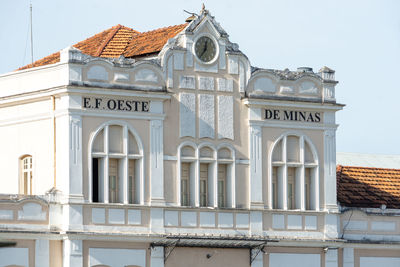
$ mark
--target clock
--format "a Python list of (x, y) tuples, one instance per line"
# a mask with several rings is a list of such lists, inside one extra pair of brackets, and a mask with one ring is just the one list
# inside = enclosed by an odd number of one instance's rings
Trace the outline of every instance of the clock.
[(197, 58), (201, 60), (202, 62), (207, 63), (211, 62), (215, 57), (217, 52), (217, 48), (215, 43), (210, 37), (206, 36), (202, 36), (196, 41), (194, 49), (196, 54)]

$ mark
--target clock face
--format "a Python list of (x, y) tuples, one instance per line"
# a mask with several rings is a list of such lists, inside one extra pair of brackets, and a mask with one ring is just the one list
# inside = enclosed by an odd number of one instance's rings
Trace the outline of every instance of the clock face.
[(204, 62), (208, 62), (212, 61), (215, 57), (216, 53), (216, 46), (213, 40), (210, 38), (206, 36), (202, 36), (196, 41), (195, 46), (195, 51), (196, 55), (200, 60)]

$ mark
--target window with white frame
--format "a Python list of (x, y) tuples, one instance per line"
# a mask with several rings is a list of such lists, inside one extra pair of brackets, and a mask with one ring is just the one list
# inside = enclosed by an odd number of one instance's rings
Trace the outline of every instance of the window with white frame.
[(111, 122), (102, 126), (95, 133), (91, 143), (91, 148), (90, 161), (91, 165), (90, 176), (90, 198), (92, 202), (111, 203), (138, 204), (143, 204), (143, 148), (140, 139), (133, 128), (122, 122)]
[(19, 192), (21, 194), (28, 195), (32, 195), (33, 193), (32, 188), (33, 190), (33, 180), (32, 169), (33, 171), (32, 164), (32, 156), (30, 155), (24, 155), (20, 160), (20, 165), (21, 169), (20, 173)]
[(179, 160), (178, 164), (180, 177), (177, 192), (180, 192), (178, 196), (178, 202), (181, 206), (206, 207), (235, 207), (235, 202), (234, 159), (234, 149), (224, 146), (216, 148), (209, 144), (202, 144), (198, 146), (192, 143), (188, 143), (179, 147)]
[(269, 182), (269, 206), (275, 209), (302, 210), (319, 210), (319, 189), (318, 159), (316, 151), (310, 140), (305, 135), (289, 134), (281, 137), (275, 142), (271, 155)]

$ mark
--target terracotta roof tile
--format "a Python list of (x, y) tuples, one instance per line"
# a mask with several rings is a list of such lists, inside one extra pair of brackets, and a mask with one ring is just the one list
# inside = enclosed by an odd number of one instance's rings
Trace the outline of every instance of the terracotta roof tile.
[(160, 52), (163, 46), (167, 43), (168, 39), (172, 38), (184, 29), (188, 25), (186, 22), (185, 24), (177, 25), (142, 33), (138, 35), (134, 36), (128, 45), (124, 54), (124, 56), (128, 58), (132, 57)]
[[(116, 58), (122, 55), (128, 58), (133, 58), (137, 56), (141, 56), (160, 52), (162, 48), (169, 39), (172, 38), (186, 27), (188, 23), (184, 24), (162, 28), (147, 32), (141, 33), (130, 28), (121, 25), (117, 25), (113, 27), (75, 44), (74, 47), (80, 49), (85, 54), (96, 57), (107, 57)], [(56, 63), (60, 61), (60, 52), (57, 52), (46, 57), (36, 61), (32, 64), (27, 65), (18, 69), (21, 70)]]
[(136, 35), (140, 34), (140, 32), (138, 32), (132, 29), (119, 25), (120, 26), (115, 32), (107, 41), (108, 42), (104, 42), (104, 46), (100, 46), (98, 52), (98, 56), (103, 57), (118, 57), (122, 55), (126, 48), (130, 40)]
[(339, 203), (344, 206), (355, 207), (368, 207), (379, 208), (383, 203), (389, 208), (400, 208), (400, 169), (391, 169), (377, 168), (361, 167), (345, 166), (337, 165), (337, 198)]

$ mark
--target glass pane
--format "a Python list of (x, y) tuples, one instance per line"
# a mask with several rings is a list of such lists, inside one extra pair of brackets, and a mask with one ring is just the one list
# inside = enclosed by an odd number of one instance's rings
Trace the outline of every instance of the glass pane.
[(188, 180), (184, 179), (185, 180), (181, 180), (181, 205), (183, 206), (187, 206), (189, 205), (188, 190)]
[(118, 201), (118, 178), (119, 180), (118, 173), (118, 159), (109, 159), (109, 202), (112, 203), (117, 203)]
[(135, 197), (135, 160), (129, 160), (128, 163), (129, 164), (128, 169), (128, 193), (129, 203), (132, 204), (135, 202), (134, 195)]
[(305, 162), (308, 163), (314, 163), (315, 161), (315, 160), (311, 151), (310, 145), (306, 142), (305, 143), (305, 157), (304, 155), (305, 159)]
[(123, 153), (123, 136), (122, 132), (123, 128), (121, 126), (115, 125), (111, 125), (113, 126), (109, 126), (109, 152), (114, 153)]
[(287, 196), (287, 203), (288, 209), (294, 209), (295, 207), (295, 198), (294, 194), (295, 190), (295, 168), (289, 168), (287, 169), (288, 177)]
[(311, 170), (310, 168), (306, 168), (305, 171), (305, 200), (306, 210), (310, 210), (311, 209), (310, 204), (310, 196), (311, 190), (310, 192), (311, 184)]
[(221, 207), (225, 207), (225, 181), (223, 180), (219, 180), (218, 183), (218, 206)]
[(92, 151), (95, 152), (105, 152), (104, 149), (104, 130), (101, 130), (96, 137), (93, 143), (93, 146)]
[(207, 189), (208, 171), (208, 164), (200, 164), (200, 206), (207, 206)]
[(129, 133), (128, 146), (129, 154), (139, 154), (139, 150), (136, 140), (134, 136), (130, 131)]
[(273, 162), (274, 161), (282, 161), (282, 141), (283, 140), (279, 141), (279, 143), (275, 145), (272, 157)]
[(300, 153), (299, 138), (295, 136), (288, 136), (287, 139), (287, 161), (290, 162), (299, 162), (300, 160), (299, 155)]
[(276, 209), (278, 208), (277, 197), (277, 179), (278, 167), (273, 167), (272, 172), (272, 202), (273, 208)]
[(182, 163), (181, 166), (181, 205), (184, 206), (189, 206), (189, 179), (190, 167), (190, 163)]

